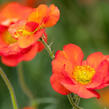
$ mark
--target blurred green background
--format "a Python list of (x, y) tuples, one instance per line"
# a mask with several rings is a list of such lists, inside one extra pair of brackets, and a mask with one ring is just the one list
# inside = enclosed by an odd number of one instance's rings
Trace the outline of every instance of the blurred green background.
[[(41, 3), (45, 2), (48, 4), (54, 3), (59, 7), (61, 14), (59, 22), (54, 27), (50, 28), (47, 29), (48, 39), (48, 43), (54, 42), (53, 43), (52, 47), (55, 53), (59, 48), (61, 50), (65, 44), (72, 43), (76, 44), (80, 46), (84, 52), (85, 56), (85, 58), (91, 53), (99, 51), (103, 52), (105, 54), (109, 54), (109, 4), (108, 0), (50, 0), (46, 1), (41, 0)], [(23, 62), (23, 67), (25, 80), (28, 86), (31, 90), (33, 94), (36, 98), (50, 98), (52, 103), (41, 104), (39, 105), (39, 109), (71, 109), (71, 105), (70, 105), (66, 96), (63, 96), (55, 92), (51, 87), (50, 81), (49, 79), (52, 73), (51, 68), (51, 60), (48, 54), (44, 49), (43, 51), (36, 56), (32, 61), (27, 62)], [(17, 69), (14, 67), (15, 68), (8, 67), (0, 63), (0, 66), (3, 68), (12, 84), (15, 90), (16, 95), (19, 106), (21, 108), (29, 105), (29, 100), (28, 98), (23, 92), (18, 81)], [(0, 76), (0, 109), (12, 109), (12, 106), (8, 90), (4, 82)], [(109, 109), (109, 108), (104, 108), (107, 106), (101, 106), (101, 102), (99, 102), (95, 99), (93, 98), (91, 99), (81, 99), (80, 106), (84, 108), (85, 109)], [(1, 5), (6, 2), (13, 1), (11, 0), (0, 0)], [(36, 0), (36, 4), (40, 3), (40, 0)], [(24, 0), (19, 0), (19, 2), (23, 1)], [(109, 92), (108, 94), (105, 96), (109, 96)]]

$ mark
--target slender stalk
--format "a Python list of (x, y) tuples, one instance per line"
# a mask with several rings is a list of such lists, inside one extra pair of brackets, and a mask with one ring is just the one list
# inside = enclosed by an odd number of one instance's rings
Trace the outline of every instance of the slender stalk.
[(79, 104), (80, 98), (78, 95), (74, 95), (75, 103), (77, 106)]
[(12, 85), (8, 79), (4, 71), (0, 68), (0, 74), (4, 81), (8, 89), (10, 94), (13, 107), (13, 109), (18, 109), (18, 105), (17, 104), (16, 98), (13, 87), (12, 86)]
[[(79, 96), (77, 96), (75, 95), (74, 99), (70, 93), (69, 95), (67, 95), (68, 98), (71, 105), (72, 105), (73, 109), (80, 109), (82, 108), (78, 107), (79, 101)], [(55, 57), (49, 45), (44, 41), (43, 37), (39, 39), (41, 40), (40, 41), (44, 44), (45, 48), (50, 56), (52, 60), (53, 59), (55, 58)]]
[(68, 95), (67, 96), (69, 101), (73, 108), (71, 109), (81, 109), (78, 105), (77, 106), (73, 99), (71, 94), (70, 94)]
[(31, 91), (26, 84), (24, 78), (23, 74), (23, 70), (22, 63), (20, 63), (17, 68), (18, 72), (18, 77), (20, 84), (21, 87), (26, 96), (32, 101), (34, 98)]
[(40, 38), (40, 41), (44, 44), (45, 48), (47, 51), (51, 58), (52, 59), (56, 58), (55, 57), (49, 45), (45, 42), (43, 38)]

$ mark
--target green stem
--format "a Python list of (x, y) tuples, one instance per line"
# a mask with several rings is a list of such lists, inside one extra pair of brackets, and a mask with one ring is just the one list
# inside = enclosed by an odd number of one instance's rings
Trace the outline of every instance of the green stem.
[(74, 109), (81, 109), (74, 101), (71, 94), (67, 95), (69, 101), (73, 108)]
[(21, 87), (26, 96), (32, 101), (34, 98), (31, 91), (30, 90), (26, 84), (24, 78), (23, 74), (23, 70), (22, 63), (20, 63), (17, 68), (18, 72), (18, 77), (20, 84)]
[(11, 98), (13, 107), (13, 109), (18, 109), (18, 107), (17, 103), (16, 98), (13, 87), (12, 86), (6, 75), (4, 71), (0, 68), (0, 74), (3, 79), (5, 83), (8, 88)]
[[(67, 96), (69, 100), (69, 101), (73, 107), (73, 109), (80, 109), (82, 108), (78, 107), (79, 101), (79, 96), (75, 96), (74, 99), (70, 93), (68, 96), (67, 94)], [(49, 45), (44, 41), (43, 37), (39, 39), (41, 40), (40, 41), (44, 44), (45, 48), (50, 56), (52, 60), (53, 59), (55, 58), (55, 57)]]
[(78, 95), (74, 95), (75, 103), (77, 106), (79, 104), (80, 98)]
[(56, 58), (55, 57), (49, 45), (45, 42), (43, 38), (40, 38), (40, 41), (44, 44), (45, 48), (47, 51), (51, 58), (52, 59)]

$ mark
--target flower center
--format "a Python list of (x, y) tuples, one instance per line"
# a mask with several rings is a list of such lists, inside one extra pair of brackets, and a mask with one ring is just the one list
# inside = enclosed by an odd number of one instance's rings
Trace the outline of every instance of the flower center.
[(11, 44), (16, 42), (17, 40), (11, 36), (11, 34), (7, 31), (6, 31), (3, 36), (3, 40), (8, 44)]
[(28, 36), (32, 34), (32, 33), (26, 30), (22, 29), (18, 30), (17, 30), (14, 36), (16, 38), (23, 36)]
[(91, 67), (87, 65), (83, 65), (85, 66), (78, 66), (74, 67), (73, 72), (73, 78), (78, 82), (82, 84), (87, 84), (91, 82), (93, 75), (94, 77), (95, 72), (94, 68)]

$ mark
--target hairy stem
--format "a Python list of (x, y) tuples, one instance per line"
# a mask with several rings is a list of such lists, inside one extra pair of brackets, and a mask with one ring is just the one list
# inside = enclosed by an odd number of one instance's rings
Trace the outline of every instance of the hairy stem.
[(44, 44), (45, 48), (47, 51), (51, 58), (52, 59), (56, 58), (55, 57), (49, 45), (45, 42), (43, 38), (40, 38), (40, 41)]
[(77, 105), (78, 105), (80, 101), (80, 97), (78, 95), (74, 95), (75, 103)]
[(67, 96), (69, 101), (73, 108), (71, 109), (81, 109), (78, 105), (77, 103), (76, 105), (76, 101), (75, 103), (76, 99), (75, 100), (75, 102), (71, 94), (68, 95)]
[[(71, 94), (67, 95), (68, 98), (70, 103), (73, 107), (73, 109), (80, 109), (82, 108), (78, 107), (80, 97), (79, 99), (79, 96), (75, 95), (74, 96), (76, 97), (73, 98)], [(44, 41), (43, 37), (41, 38), (40, 39), (40, 40), (43, 44), (45, 47), (45, 48), (52, 60), (56, 57), (55, 56), (52, 51), (49, 45)]]
[(13, 87), (12, 86), (12, 85), (8, 79), (4, 71), (0, 68), (0, 74), (4, 81), (8, 89), (10, 94), (13, 107), (13, 109), (18, 109), (18, 105), (17, 104), (16, 98)]

